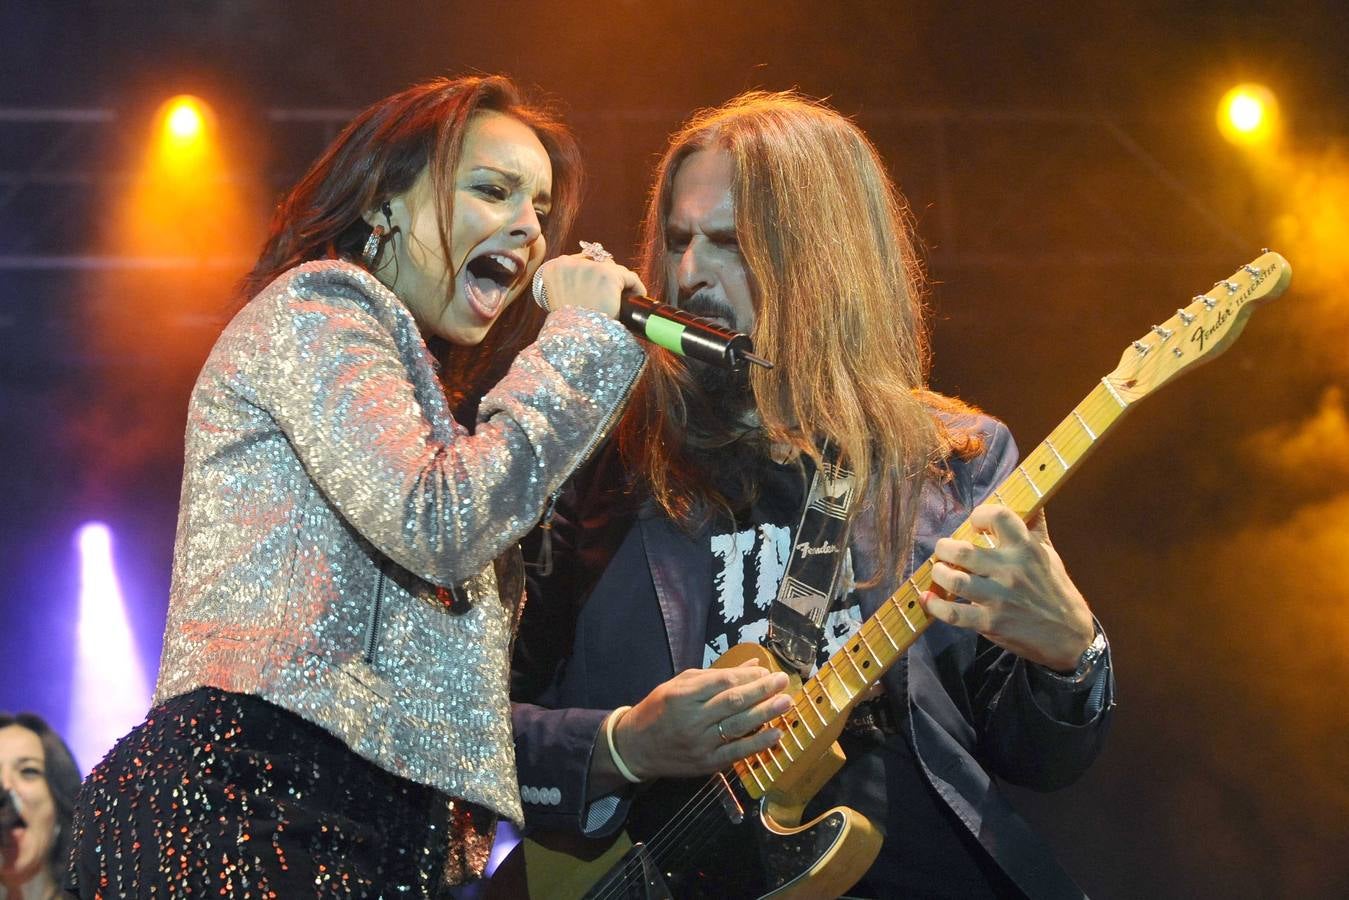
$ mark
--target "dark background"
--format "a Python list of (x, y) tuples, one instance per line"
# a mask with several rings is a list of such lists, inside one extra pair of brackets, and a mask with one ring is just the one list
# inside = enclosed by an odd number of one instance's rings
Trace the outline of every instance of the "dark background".
[[(70, 536), (87, 519), (109, 522), (138, 647), (154, 671), (168, 588), (187, 394), (278, 192), (302, 171), (352, 111), (421, 77), (478, 70), (505, 72), (554, 96), (583, 141), (591, 185), (578, 233), (626, 255), (663, 137), (695, 107), (717, 104), (743, 89), (797, 87), (854, 116), (875, 140), (912, 205), (933, 282), (934, 386), (997, 413), (1030, 449), (1113, 367), (1130, 342), (1269, 245), (1293, 262), (1294, 288), (1255, 316), (1234, 350), (1143, 404), (1050, 506), (1055, 543), (1111, 635), (1121, 689), (1113, 735), (1095, 769), (1066, 792), (1016, 798), (1093, 896), (1349, 896), (1349, 570), (1349, 440), (1344, 391), (1349, 379), (1349, 169), (1341, 149), (1349, 124), (1348, 14), (1341, 3), (1018, 4), (738, 2), (239, 3), (7, 3), (0, 14), (0, 579), (0, 708), (35, 708), (61, 726), (70, 700), (79, 580)], [(163, 222), (161, 248), (130, 252), (116, 211), (134, 185), (155, 105), (179, 91), (205, 96), (217, 112), (236, 207), (212, 221)], [(1287, 127), (1279, 149), (1257, 157), (1221, 141), (1213, 112), (1224, 89), (1246, 78), (1264, 82), (1280, 97)]]

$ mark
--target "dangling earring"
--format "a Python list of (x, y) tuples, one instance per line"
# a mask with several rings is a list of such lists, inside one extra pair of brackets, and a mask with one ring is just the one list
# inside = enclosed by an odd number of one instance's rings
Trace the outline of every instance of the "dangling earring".
[(389, 227), (374, 225), (362, 251), (362, 259), (369, 271), (374, 271), (379, 254), (385, 242), (392, 235), (391, 206), (386, 200), (381, 206), (381, 211), (385, 217)]
[(374, 272), (376, 261), (384, 242), (387, 231), (384, 225), (375, 225), (363, 247), (362, 254), (362, 259), (367, 269)]

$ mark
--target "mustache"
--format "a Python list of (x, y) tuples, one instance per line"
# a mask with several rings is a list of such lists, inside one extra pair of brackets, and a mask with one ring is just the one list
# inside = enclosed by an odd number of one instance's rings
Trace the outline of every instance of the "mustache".
[(735, 323), (735, 316), (730, 306), (725, 302), (705, 291), (699, 291), (687, 297), (678, 297), (677, 308), (693, 315), (708, 318), (722, 318), (731, 323)]

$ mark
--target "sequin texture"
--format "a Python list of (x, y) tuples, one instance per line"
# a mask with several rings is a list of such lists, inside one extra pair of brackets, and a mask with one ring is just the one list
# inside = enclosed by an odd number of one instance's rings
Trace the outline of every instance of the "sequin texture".
[(521, 591), (498, 586), (520, 583), (515, 544), (540, 515), (545, 503), (620, 407), (644, 357), (638, 342), (619, 325), (592, 310), (562, 309), (550, 315), (537, 339), (483, 400), (473, 435), (453, 421), (424, 343), (407, 309), (369, 273), (345, 262), (307, 262), (285, 274), (241, 310), (220, 337), (195, 385), (188, 415), (185, 468), (168, 622), (155, 703), (207, 686), (260, 697), (318, 726), (380, 769), (519, 822), (522, 816), (515, 774), (507, 687), (509, 642)]
[(158, 707), (96, 767), (85, 784), (83, 808), (98, 812), (77, 817), (73, 848), (78, 887), (88, 897), (223, 896), (242, 898), (339, 897), (439, 897), (480, 871), (490, 850), (492, 814), (469, 804), (447, 800), (439, 791), (394, 776), (349, 752), (341, 742), (300, 718), (254, 697), (201, 688)]

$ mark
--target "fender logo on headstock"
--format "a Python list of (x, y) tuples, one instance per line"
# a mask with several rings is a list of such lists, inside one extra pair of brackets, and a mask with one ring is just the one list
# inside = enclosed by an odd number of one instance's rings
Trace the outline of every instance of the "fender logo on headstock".
[(1196, 329), (1190, 339), (1192, 343), (1197, 343), (1202, 353), (1207, 339), (1214, 334), (1222, 330), (1226, 322), (1231, 316), (1245, 301), (1245, 295), (1236, 303), (1222, 310), (1218, 315), (1212, 325), (1205, 328)]

